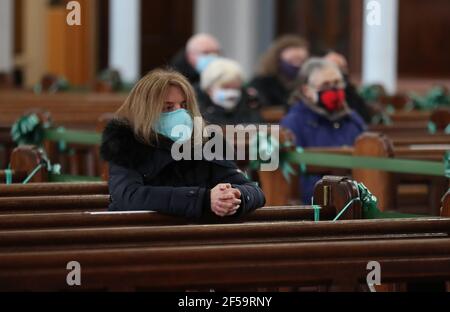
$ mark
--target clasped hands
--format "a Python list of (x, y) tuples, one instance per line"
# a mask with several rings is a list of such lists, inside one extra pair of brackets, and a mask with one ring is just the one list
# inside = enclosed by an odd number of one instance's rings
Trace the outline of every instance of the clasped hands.
[(235, 215), (239, 209), (242, 202), (241, 199), (241, 193), (239, 190), (232, 187), (231, 184), (218, 184), (215, 188), (211, 190), (211, 209), (213, 213), (220, 217), (226, 217)]

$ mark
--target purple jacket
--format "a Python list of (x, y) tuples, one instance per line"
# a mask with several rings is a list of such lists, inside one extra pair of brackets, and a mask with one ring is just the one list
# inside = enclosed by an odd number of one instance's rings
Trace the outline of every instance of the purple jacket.
[[(353, 146), (357, 138), (366, 130), (366, 126), (362, 118), (356, 112), (352, 112), (336, 121), (332, 121), (326, 117), (316, 112), (300, 101), (292, 107), (289, 113), (281, 122), (281, 126), (290, 130), (296, 135), (296, 145), (304, 148), (315, 147), (332, 147)], [(314, 184), (321, 178), (316, 176), (307, 176), (305, 175), (301, 177), (302, 196), (304, 203), (309, 204), (313, 195)]]

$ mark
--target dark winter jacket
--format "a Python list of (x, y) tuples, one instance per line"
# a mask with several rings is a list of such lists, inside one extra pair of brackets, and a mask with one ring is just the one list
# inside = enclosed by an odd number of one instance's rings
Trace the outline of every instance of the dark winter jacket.
[(171, 67), (182, 74), (189, 80), (192, 85), (199, 83), (200, 79), (200, 75), (195, 68), (193, 68), (191, 64), (188, 61), (186, 57), (186, 52), (184, 48), (183, 50), (179, 51), (173, 58), (170, 63)]
[(258, 92), (262, 102), (263, 106), (269, 107), (278, 106), (287, 108), (290, 95), (292, 91), (283, 84), (278, 77), (274, 76), (258, 76), (253, 79), (249, 84), (249, 86), (255, 88)]
[(347, 79), (347, 85), (345, 90), (347, 103), (348, 103), (349, 107), (358, 113), (363, 119), (366, 123), (370, 123), (372, 119), (372, 115), (371, 110), (367, 103), (365, 101), (359, 94), (356, 87)]
[(127, 122), (119, 120), (114, 120), (105, 128), (101, 150), (101, 154), (104, 160), (110, 162), (110, 173), (109, 186), (111, 198), (110, 211), (155, 211), (170, 215), (184, 217), (195, 220), (209, 220), (214, 218), (210, 205), (210, 191), (219, 184), (228, 183), (241, 192), (242, 196), (241, 208), (233, 218), (238, 218), (252, 211), (265, 205), (265, 197), (259, 187), (249, 181), (233, 162), (227, 161), (176, 161), (172, 158), (171, 149), (173, 142), (166, 138), (162, 137), (152, 146), (144, 144), (136, 139), (133, 131)]
[(257, 95), (251, 96), (244, 87), (242, 91), (242, 98), (234, 110), (230, 111), (225, 110), (224, 108), (214, 104), (209, 95), (200, 89), (198, 85), (195, 88), (200, 109), (204, 118), (209, 124), (224, 125), (253, 124), (260, 124), (263, 120), (260, 113), (260, 102)]
[[(333, 147), (352, 146), (358, 137), (366, 130), (366, 126), (363, 120), (356, 112), (349, 110), (343, 112), (337, 117), (333, 118), (329, 118), (325, 112), (318, 108), (314, 110), (303, 101), (299, 101), (292, 108), (287, 116), (281, 121), (281, 126), (290, 130), (296, 135), (296, 144), (302, 148), (317, 147)], [(303, 201), (308, 204), (310, 203), (314, 187), (321, 177), (315, 176), (305, 176), (301, 176), (301, 182)]]

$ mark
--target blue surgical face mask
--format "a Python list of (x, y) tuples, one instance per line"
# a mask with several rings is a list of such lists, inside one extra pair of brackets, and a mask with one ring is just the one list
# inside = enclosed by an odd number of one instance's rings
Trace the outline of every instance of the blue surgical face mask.
[(242, 91), (241, 90), (229, 89), (224, 89), (218, 88), (213, 91), (212, 98), (213, 103), (229, 111), (234, 110), (239, 103), (241, 99), (242, 95)]
[(157, 123), (156, 130), (158, 133), (170, 139), (175, 142), (180, 141), (186, 141), (191, 139), (193, 131), (193, 121), (191, 116), (186, 109), (180, 109), (175, 111), (166, 113), (162, 113), (159, 122)]
[(210, 64), (219, 58), (217, 55), (213, 54), (206, 54), (199, 56), (197, 61), (196, 68), (197, 72), (201, 74), (202, 73), (203, 73)]

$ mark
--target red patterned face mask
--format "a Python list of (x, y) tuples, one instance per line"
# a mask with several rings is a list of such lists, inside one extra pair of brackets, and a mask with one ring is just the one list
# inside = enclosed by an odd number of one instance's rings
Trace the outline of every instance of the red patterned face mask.
[(324, 108), (329, 112), (333, 113), (338, 111), (343, 110), (346, 99), (346, 95), (344, 90), (340, 89), (330, 89), (332, 90), (327, 90), (319, 92), (319, 106), (323, 107)]

